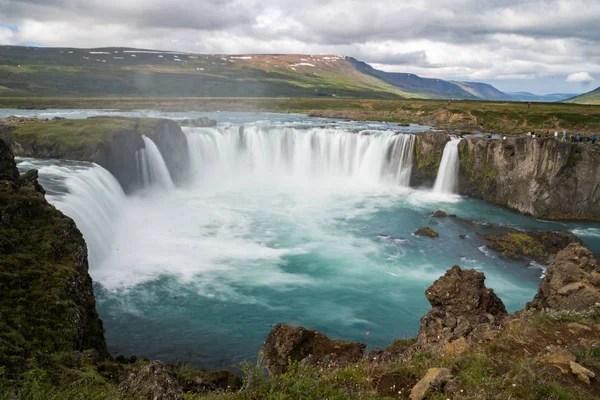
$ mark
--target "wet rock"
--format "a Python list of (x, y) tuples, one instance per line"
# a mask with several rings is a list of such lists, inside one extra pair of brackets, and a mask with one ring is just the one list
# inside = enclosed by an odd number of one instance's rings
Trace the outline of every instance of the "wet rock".
[(472, 270), (463, 270), (456, 264), (424, 292), (432, 307), (432, 308), (421, 320), (419, 332), (417, 338), (417, 344), (423, 347), (434, 347), (443, 346), (462, 337), (470, 341), (481, 342), (491, 337), (490, 332), (498, 328), (507, 313), (504, 305), (492, 289), (486, 288), (484, 283), (485, 277), (483, 273)]
[(527, 304), (526, 309), (542, 309), (546, 308), (559, 310), (582, 311), (595, 307), (600, 301), (600, 265), (591, 252), (578, 243), (571, 243), (563, 250), (558, 253), (553, 263), (549, 266), (533, 301)]
[(415, 233), (416, 236), (423, 236), (433, 238), (435, 238), (439, 236), (438, 232), (428, 227), (420, 227)]
[(190, 119), (185, 119), (178, 122), (179, 125), (183, 127), (213, 127), (217, 125), (217, 121), (206, 117), (198, 117), (200, 118)]
[(288, 367), (288, 360), (299, 362), (312, 355), (313, 359), (306, 362), (315, 363), (331, 360), (331, 354), (335, 355), (336, 365), (343, 365), (357, 362), (362, 358), (366, 345), (362, 344), (329, 339), (326, 335), (300, 326), (295, 328), (285, 324), (277, 324), (269, 334), (262, 349), (262, 356), (269, 375), (278, 375), (286, 372)]
[(499, 252), (501, 258), (521, 259), (530, 258), (542, 263), (546, 263), (552, 260), (553, 256), (566, 247), (571, 243), (581, 243), (581, 240), (577, 236), (570, 232), (552, 231), (531, 232), (512, 231), (498, 235), (482, 235), (487, 242), (486, 246), (491, 249)]
[(137, 371), (130, 373), (124, 381), (119, 385), (119, 389), (126, 398), (133, 398), (159, 400), (178, 400), (182, 398), (183, 390), (177, 379), (168, 372), (166, 367), (161, 361), (154, 361), (149, 364), (144, 366)]
[(449, 216), (448, 215), (445, 211), (441, 210), (436, 210), (432, 215), (432, 217), (440, 218), (444, 218)]
[(443, 390), (444, 385), (450, 381), (452, 377), (451, 371), (446, 368), (430, 368), (423, 378), (412, 388), (409, 399), (412, 400), (422, 400), (429, 394), (435, 392), (439, 392)]
[(577, 376), (579, 380), (589, 385), (590, 383), (590, 379), (595, 378), (595, 374), (593, 372), (577, 363), (571, 360), (570, 365), (570, 369), (573, 374)]
[(467, 237), (468, 236), (462, 234), (457, 236), (461, 239), (466, 239)]

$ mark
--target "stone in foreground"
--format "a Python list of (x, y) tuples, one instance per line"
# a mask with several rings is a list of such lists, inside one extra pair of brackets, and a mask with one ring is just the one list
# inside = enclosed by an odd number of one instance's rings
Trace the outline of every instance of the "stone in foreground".
[(366, 344), (329, 339), (326, 335), (300, 326), (295, 328), (285, 324), (277, 324), (269, 334), (262, 349), (262, 356), (269, 375), (278, 375), (286, 372), (288, 368), (288, 360), (299, 362), (312, 355), (310, 364), (318, 364), (318, 359), (328, 360), (335, 358), (336, 364), (341, 365), (357, 362), (362, 359)]
[(442, 390), (444, 385), (450, 381), (452, 377), (450, 369), (445, 368), (430, 368), (423, 378), (412, 388), (410, 395), (410, 400), (422, 400), (429, 394), (433, 392), (437, 392)]
[(159, 361), (154, 361), (149, 364), (142, 367), (139, 371), (130, 373), (128, 377), (120, 384), (119, 389), (123, 394), (125, 398), (131, 398), (161, 400), (178, 400), (182, 398), (183, 390), (177, 379), (172, 376), (167, 370), (165, 365)]

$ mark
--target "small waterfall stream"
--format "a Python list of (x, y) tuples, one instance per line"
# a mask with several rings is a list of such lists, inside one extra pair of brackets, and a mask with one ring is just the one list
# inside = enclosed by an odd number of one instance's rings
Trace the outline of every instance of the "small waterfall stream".
[(452, 138), (445, 146), (433, 190), (435, 193), (450, 194), (456, 193), (458, 180), (459, 166), (459, 160), (458, 145), (460, 142), (461, 138)]
[(138, 159), (142, 161), (138, 164), (142, 167), (142, 174), (143, 180), (149, 182), (149, 185), (165, 190), (170, 190), (174, 189), (174, 185), (170, 173), (162, 156), (156, 144), (149, 138), (142, 134), (142, 136), (145, 146), (145, 151), (139, 153)]

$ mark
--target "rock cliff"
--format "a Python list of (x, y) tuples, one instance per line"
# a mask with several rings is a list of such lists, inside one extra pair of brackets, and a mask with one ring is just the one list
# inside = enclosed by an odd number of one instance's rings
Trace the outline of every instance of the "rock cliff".
[(460, 162), (459, 185), (460, 193), (483, 199), (522, 213), (545, 219), (563, 219), (600, 220), (600, 150), (596, 145), (563, 143), (547, 138), (538, 138), (518, 137), (505, 140), (497, 140), (477, 138), (467, 138), (459, 144), (459, 158)]
[(65, 351), (95, 350), (101, 357), (108, 357), (102, 322), (96, 311), (91, 278), (88, 273), (87, 248), (84, 239), (72, 220), (57, 210), (45, 200), (43, 188), (37, 183), (37, 171), (32, 170), (22, 176), (18, 175), (12, 154), (6, 143), (0, 139), (0, 363), (8, 375), (18, 374), (27, 365), (26, 360), (37, 357), (41, 354)]
[(141, 135), (147, 136), (155, 142), (161, 153), (175, 183), (180, 183), (186, 179), (189, 162), (188, 147), (185, 135), (177, 123), (167, 119), (111, 117), (91, 117), (83, 120), (54, 119), (50, 120), (24, 119), (7, 119), (0, 123), (0, 137), (6, 141), (16, 156), (43, 158), (53, 158), (95, 162), (107, 169), (116, 177), (125, 191), (129, 193), (140, 188), (142, 182), (136, 153), (145, 146)]
[(425, 186), (431, 187), (435, 182), (443, 153), (444, 148), (446, 144), (450, 139), (448, 135), (444, 133), (426, 132), (416, 133), (413, 158), (413, 166), (411, 173), (410, 186), (414, 187)]

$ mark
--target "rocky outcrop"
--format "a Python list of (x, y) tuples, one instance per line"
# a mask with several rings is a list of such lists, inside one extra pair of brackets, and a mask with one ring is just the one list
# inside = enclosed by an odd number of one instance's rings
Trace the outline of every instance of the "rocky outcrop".
[(22, 372), (27, 360), (46, 353), (74, 351), (93, 350), (101, 357), (108, 357), (102, 322), (96, 311), (91, 278), (88, 273), (87, 246), (81, 234), (72, 220), (65, 216), (46, 201), (43, 190), (37, 182), (37, 171), (33, 170), (21, 176), (17, 174), (14, 160), (7, 144), (0, 139), (0, 343), (0, 362), (8, 376)]
[(432, 308), (421, 320), (417, 343), (421, 347), (443, 348), (446, 344), (463, 337), (468, 340), (478, 342), (483, 340), (500, 325), (507, 312), (504, 305), (492, 289), (486, 288), (484, 283), (485, 277), (483, 273), (472, 270), (463, 270), (455, 264), (446, 274), (436, 281), (426, 290), (425, 294)]
[(439, 236), (438, 232), (429, 227), (423, 227), (425, 226), (421, 227), (416, 231), (413, 233), (417, 236), (422, 236), (431, 238), (435, 238)]
[(130, 193), (142, 188), (142, 180), (139, 174), (139, 161), (136, 155), (137, 151), (144, 148), (144, 143), (141, 136), (137, 130), (119, 130), (113, 134), (112, 139), (108, 148), (99, 152), (92, 160), (105, 168), (118, 180), (125, 192)]
[(600, 265), (591, 252), (578, 243), (571, 243), (563, 250), (558, 253), (553, 263), (549, 266), (533, 301), (527, 304), (527, 309), (548, 309), (575, 311), (581, 311), (600, 306)]
[(447, 134), (439, 132), (424, 132), (416, 134), (414, 147), (413, 162), (413, 167), (411, 171), (410, 186), (416, 187), (423, 186), (432, 187), (435, 181), (445, 146), (450, 139)]
[(326, 335), (300, 326), (294, 327), (284, 324), (278, 324), (270, 332), (261, 351), (263, 360), (270, 375), (278, 375), (286, 372), (288, 368), (288, 361), (299, 362), (311, 356), (308, 362), (312, 364), (334, 364), (339, 366), (357, 362), (362, 358), (366, 345), (362, 344), (329, 339)]
[[(182, 183), (188, 178), (188, 174), (190, 163), (189, 158), (188, 143), (185, 135), (175, 121), (164, 119), (160, 119), (149, 127), (142, 130), (147, 136), (153, 140), (159, 149), (172, 178), (175, 183)], [(197, 120), (202, 120), (202, 117)]]
[(168, 372), (166, 367), (161, 361), (154, 361), (139, 369), (139, 371), (130, 373), (124, 381), (119, 385), (119, 389), (125, 398), (147, 399), (158, 400), (180, 400), (183, 396), (183, 390), (177, 379)]
[(595, 146), (583, 143), (579, 144), (563, 143), (550, 138), (540, 138), (519, 137), (499, 140), (476, 138), (467, 138), (459, 144), (460, 171), (459, 176), (459, 189), (461, 194), (472, 196), (539, 218), (548, 219), (567, 219), (600, 220), (600, 150)]
[(217, 121), (206, 117), (198, 117), (200, 118), (190, 119), (185, 119), (178, 122), (178, 125), (182, 127), (213, 127), (217, 125)]
[(143, 182), (137, 152), (145, 147), (142, 135), (151, 138), (159, 149), (175, 183), (181, 183), (186, 179), (189, 168), (189, 157), (187, 140), (183, 132), (176, 122), (167, 119), (112, 117), (91, 117), (83, 120), (44, 120), (30, 119), (20, 120), (8, 119), (0, 122), (0, 137), (7, 141), (15, 155), (27, 157), (67, 159), (94, 162), (102, 166), (114, 175), (126, 192), (130, 193), (140, 188)]
[(551, 262), (557, 253), (565, 248), (571, 243), (582, 243), (581, 239), (572, 233), (565, 231), (553, 231), (525, 232), (513, 230), (506, 233), (497, 235), (482, 235), (487, 242), (486, 246), (493, 250), (498, 251), (501, 258), (522, 259), (528, 258), (543, 263), (547, 263)]

